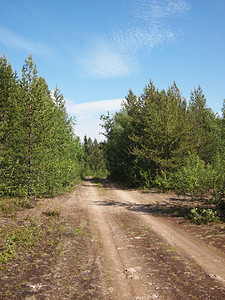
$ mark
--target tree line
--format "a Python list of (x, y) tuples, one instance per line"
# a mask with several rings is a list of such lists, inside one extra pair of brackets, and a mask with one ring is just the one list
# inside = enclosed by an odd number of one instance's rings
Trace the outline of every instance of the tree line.
[(93, 141), (85, 136), (83, 142), (74, 134), (75, 119), (70, 117), (66, 111), (65, 100), (60, 90), (57, 85), (52, 94), (44, 78), (38, 75), (37, 68), (31, 55), (25, 60), (22, 70), (22, 74), (20, 79), (5, 56), (0, 57), (0, 197), (19, 197), (29, 199), (55, 195), (73, 187), (76, 182), (81, 178), (92, 176), (102, 177), (107, 175), (106, 165), (101, 146), (96, 139)]
[(55, 194), (74, 184), (81, 173), (82, 148), (79, 138), (74, 135), (74, 120), (68, 117), (65, 106), (65, 100), (57, 85), (52, 95), (44, 78), (39, 76), (31, 55), (26, 59), (22, 68), (22, 75), (20, 79), (18, 75), (13, 69), (5, 56), (0, 58), (0, 195), (10, 197), (38, 197)]
[(101, 116), (102, 125), (106, 139), (102, 144), (85, 136), (83, 144), (74, 132), (75, 120), (67, 115), (65, 104), (65, 100), (57, 85), (52, 94), (44, 78), (38, 75), (37, 68), (31, 56), (26, 59), (22, 68), (21, 79), (4, 56), (0, 59), (0, 196), (34, 198), (56, 194), (72, 187), (79, 178), (89, 176), (104, 177), (108, 175), (113, 179), (134, 187), (157, 188), (163, 191), (170, 189), (179, 193), (188, 194), (195, 198), (210, 193), (224, 211), (225, 185), (225, 100), (222, 109), (222, 115), (215, 114), (206, 104), (206, 99), (200, 86), (191, 93), (189, 103), (182, 95), (175, 82), (167, 91), (157, 89), (151, 80), (145, 87), (141, 96), (136, 96), (130, 89), (122, 104), (120, 111), (112, 115), (108, 114)]
[(128, 185), (138, 187), (156, 187), (163, 191), (171, 189), (181, 193), (191, 194), (192, 197), (201, 196), (210, 191), (220, 203), (224, 199), (225, 191), (225, 100), (222, 109), (222, 117), (215, 113), (206, 105), (206, 99), (200, 86), (191, 92), (189, 104), (182, 95), (175, 82), (167, 91), (157, 89), (151, 80), (144, 89), (142, 94), (138, 97), (130, 90), (122, 104), (121, 110), (113, 115), (108, 114), (101, 116), (102, 125), (106, 139), (104, 149), (108, 169), (112, 178), (123, 182)]
[(86, 135), (84, 137), (83, 148), (84, 152), (83, 161), (83, 169), (84, 169), (83, 173), (83, 177), (92, 177), (101, 178), (106, 177), (108, 176), (108, 172), (106, 166), (106, 164), (102, 147), (102, 143), (98, 143), (97, 139), (92, 140), (90, 137), (88, 139)]

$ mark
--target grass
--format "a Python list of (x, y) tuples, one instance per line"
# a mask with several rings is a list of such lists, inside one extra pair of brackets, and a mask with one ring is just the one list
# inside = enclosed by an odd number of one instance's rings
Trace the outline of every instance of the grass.
[(53, 210), (48, 210), (41, 213), (43, 214), (50, 217), (55, 217), (53, 218), (57, 217), (57, 219), (60, 215), (60, 211), (59, 211), (55, 209)]
[(15, 215), (18, 210), (22, 210), (28, 208), (30, 208), (30, 203), (28, 199), (26, 198), (1, 198), (0, 201), (0, 215), (4, 217), (10, 217), (15, 216)]
[[(0, 269), (5, 268), (6, 264), (11, 261), (16, 260), (22, 261), (24, 258), (25, 253), (27, 258), (31, 256), (38, 251), (41, 251), (44, 247), (48, 246), (52, 246), (55, 242), (55, 234), (56, 232), (50, 223), (45, 224), (39, 220), (33, 220), (31, 217), (28, 221), (26, 216), (25, 219), (16, 224), (14, 223), (9, 225), (3, 226), (0, 230), (0, 250), (1, 248), (0, 257)], [(54, 235), (54, 240), (52, 239)]]
[(168, 248), (167, 251), (171, 253), (176, 253), (177, 251), (177, 249), (172, 247), (173, 248)]
[(32, 215), (31, 207), (29, 201), (26, 199), (10, 199), (2, 198), (0, 201), (0, 215), (1, 219), (0, 234), (0, 271), (1, 275), (0, 288), (0, 299), (15, 299), (21, 296), (24, 291), (24, 282), (29, 281), (31, 277), (43, 272), (43, 270), (47, 271), (56, 259), (63, 251), (63, 247), (60, 242), (62, 229), (61, 222), (57, 217), (59, 217), (59, 212), (55, 210), (50, 210), (41, 215), (37, 218)]

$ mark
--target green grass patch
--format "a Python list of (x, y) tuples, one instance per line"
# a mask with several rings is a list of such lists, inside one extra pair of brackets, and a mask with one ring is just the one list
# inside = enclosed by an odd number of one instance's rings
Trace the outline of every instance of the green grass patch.
[(0, 201), (0, 215), (6, 217), (15, 215), (17, 210), (22, 210), (31, 207), (29, 199), (25, 198), (1, 198)]
[(59, 232), (54, 224), (47, 222), (44, 223), (39, 220), (35, 220), (32, 218), (26, 217), (23, 221), (16, 224), (12, 224), (3, 226), (0, 230), (0, 269), (3, 269), (8, 262), (18, 259), (19, 260), (24, 260), (24, 255), (25, 253), (26, 259), (31, 256), (38, 251), (42, 252), (43, 248), (47, 247), (51, 247), (56, 241), (55, 239), (56, 235), (59, 236)]

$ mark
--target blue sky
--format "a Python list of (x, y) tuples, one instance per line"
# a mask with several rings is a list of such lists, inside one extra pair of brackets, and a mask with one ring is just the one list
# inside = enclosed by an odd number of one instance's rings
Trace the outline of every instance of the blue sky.
[(103, 113), (118, 111), (120, 107), (120, 103), (131, 88), (135, 94), (140, 95), (151, 78), (158, 89), (167, 89), (175, 80), (184, 97), (188, 100), (192, 89), (200, 84), (206, 97), (208, 106), (216, 112), (220, 112), (225, 98), (225, 0), (66, 0), (62, 1), (56, 0), (0, 0), (0, 55), (5, 54), (15, 69), (20, 72), (25, 58), (32, 53), (38, 68), (39, 75), (45, 78), (51, 90), (58, 85), (67, 101), (67, 109), (70, 114), (76, 116), (77, 122), (75, 133), (83, 138), (84, 134), (100, 140), (99, 134), (99, 116)]

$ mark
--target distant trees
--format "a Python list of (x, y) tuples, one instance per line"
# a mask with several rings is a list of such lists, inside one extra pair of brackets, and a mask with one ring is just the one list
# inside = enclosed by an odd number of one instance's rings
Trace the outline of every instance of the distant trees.
[(100, 145), (95, 138), (93, 142), (90, 136), (88, 139), (86, 135), (84, 136), (83, 151), (83, 165), (84, 163), (83, 170), (83, 175), (84, 177), (88, 176), (95, 177), (105, 177), (109, 174), (106, 168), (105, 160), (101, 146), (101, 142)]
[(5, 57), (0, 58), (0, 96), (1, 101), (0, 138), (0, 164), (1, 168), (0, 193), (5, 196), (22, 196), (33, 197), (47, 195), (52, 195), (73, 184), (79, 176), (81, 172), (81, 165), (82, 149), (78, 138), (74, 134), (73, 129), (74, 121), (66, 114), (65, 102), (61, 93), (57, 86), (54, 92), (54, 96), (52, 96), (43, 77), (38, 77), (37, 68), (33, 61), (32, 56), (29, 56), (22, 69), (22, 79), (18, 77)]

